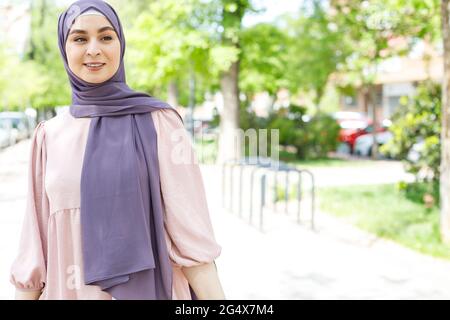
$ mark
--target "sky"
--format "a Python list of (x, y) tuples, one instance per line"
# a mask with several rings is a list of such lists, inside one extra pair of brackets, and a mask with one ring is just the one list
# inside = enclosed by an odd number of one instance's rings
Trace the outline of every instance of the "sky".
[(266, 9), (265, 12), (260, 13), (256, 15), (252, 15), (248, 14), (244, 17), (243, 21), (243, 25), (246, 27), (262, 22), (270, 22), (274, 21), (276, 17), (286, 13), (292, 13), (297, 12), (304, 0), (253, 0), (254, 5), (257, 9), (262, 7)]

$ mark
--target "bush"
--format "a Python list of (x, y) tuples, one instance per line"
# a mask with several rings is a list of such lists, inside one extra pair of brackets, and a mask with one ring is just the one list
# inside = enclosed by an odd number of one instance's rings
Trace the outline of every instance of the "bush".
[[(424, 204), (430, 208), (435, 207), (439, 207), (440, 199), (439, 188), (439, 184), (436, 180), (431, 182), (416, 182), (412, 183), (400, 182), (398, 183), (398, 187), (399, 191), (403, 193), (406, 198), (416, 203)], [(427, 200), (429, 201), (427, 204)]]
[[(419, 182), (439, 181), (440, 151), (441, 109), (441, 85), (433, 82), (425, 82), (417, 87), (417, 94), (411, 99), (406, 98), (402, 99), (402, 103), (392, 118), (393, 123), (390, 130), (393, 134), (393, 139), (381, 147), (380, 151), (389, 155), (403, 160), (407, 171), (416, 175), (416, 180)], [(421, 143), (421, 149), (417, 151), (418, 155), (418, 159), (408, 159), (407, 157), (414, 145)]]
[(280, 109), (268, 126), (273, 129), (279, 129), (280, 135), (280, 145), (287, 146), (294, 146), (296, 150), (297, 159), (310, 159), (323, 158), (327, 156), (328, 152), (336, 150), (338, 143), (339, 125), (331, 116), (323, 113), (318, 113), (312, 117), (309, 121), (305, 121), (306, 108), (301, 106), (291, 105), (289, 107)]
[(336, 150), (338, 142), (339, 125), (330, 115), (319, 113), (312, 117), (309, 121), (305, 121), (306, 107), (295, 105), (290, 105), (289, 107), (285, 107), (270, 113), (267, 118), (258, 117), (251, 111), (241, 108), (241, 120), (240, 124), (242, 129), (246, 130), (250, 128), (261, 129), (269, 129), (268, 154), (270, 150), (270, 130), (275, 129), (279, 130), (279, 145), (286, 147), (291, 146), (295, 147), (297, 159), (309, 159), (322, 158), (327, 156), (328, 152)]
[(319, 113), (314, 116), (308, 124), (306, 129), (307, 133), (306, 146), (306, 158), (321, 158), (326, 157), (329, 152), (337, 149), (338, 143), (338, 138), (340, 127), (334, 118), (327, 114)]

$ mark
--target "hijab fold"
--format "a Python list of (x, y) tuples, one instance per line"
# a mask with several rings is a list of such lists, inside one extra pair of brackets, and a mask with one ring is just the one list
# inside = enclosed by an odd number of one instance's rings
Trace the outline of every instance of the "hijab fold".
[[(124, 64), (125, 42), (121, 23), (114, 9), (102, 0), (81, 0), (75, 2), (60, 15), (58, 23), (58, 41), (65, 68), (67, 72), (72, 90), (71, 116), (78, 118), (87, 117), (92, 118), (83, 160), (80, 190), (81, 200), (80, 204), (84, 282), (88, 285), (97, 285), (117, 299), (172, 299), (172, 267), (169, 257), (164, 235), (164, 224), (157, 147), (157, 136), (150, 112), (162, 109), (171, 109), (182, 119), (176, 110), (168, 104), (149, 95), (132, 90), (126, 84)], [(112, 78), (100, 84), (88, 83), (76, 76), (69, 68), (65, 50), (65, 46), (70, 28), (77, 17), (88, 10), (95, 10), (104, 15), (115, 29), (121, 45), (121, 60), (118, 70)]]

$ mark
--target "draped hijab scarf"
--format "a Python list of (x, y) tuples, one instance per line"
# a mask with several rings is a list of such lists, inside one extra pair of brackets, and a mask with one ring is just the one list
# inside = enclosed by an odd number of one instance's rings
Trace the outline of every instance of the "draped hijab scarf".
[[(125, 41), (121, 23), (114, 9), (102, 0), (81, 0), (75, 2), (59, 16), (58, 27), (58, 42), (64, 65), (68, 75), (72, 91), (71, 115), (76, 118), (89, 117), (91, 119), (82, 167), (80, 193), (81, 234), (84, 280), (85, 285), (97, 285), (117, 299), (172, 299), (172, 270), (164, 235), (164, 225), (157, 148), (157, 136), (150, 112), (162, 109), (172, 109), (182, 119), (178, 112), (168, 104), (144, 93), (137, 92), (128, 87), (126, 83), (124, 65)], [(105, 16), (115, 30), (120, 41), (120, 66), (112, 78), (100, 84), (89, 83), (76, 76), (69, 68), (65, 48), (70, 29), (76, 18), (89, 10), (95, 10)]]

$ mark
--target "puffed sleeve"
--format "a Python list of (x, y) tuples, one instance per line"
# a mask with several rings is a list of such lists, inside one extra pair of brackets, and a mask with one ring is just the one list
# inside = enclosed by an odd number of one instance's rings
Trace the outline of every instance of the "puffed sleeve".
[(44, 288), (46, 280), (47, 224), (48, 226), (49, 208), (48, 199), (45, 192), (44, 184), (46, 157), (45, 141), (44, 120), (37, 125), (32, 136), (28, 168), (28, 189), (25, 214), (23, 221), (19, 245), (18, 253), (11, 266), (10, 275), (10, 281), (18, 290), (29, 291), (39, 291)]
[(201, 172), (199, 167), (190, 136), (179, 117), (174, 110), (166, 109), (161, 109), (151, 113), (158, 136), (158, 153), (161, 190), (165, 215), (166, 240), (168, 243), (169, 255), (174, 265), (180, 267), (188, 267), (213, 262), (221, 254), (221, 247), (216, 241), (211, 221)]

